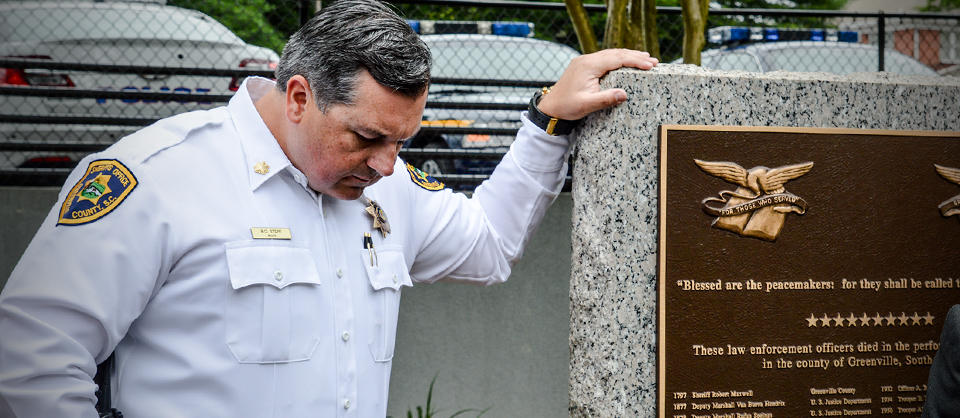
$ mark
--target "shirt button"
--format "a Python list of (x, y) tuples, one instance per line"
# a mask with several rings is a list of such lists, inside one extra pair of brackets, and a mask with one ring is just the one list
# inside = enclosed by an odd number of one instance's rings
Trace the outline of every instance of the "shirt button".
[(350, 336), (349, 332), (344, 332), (341, 337), (343, 338), (341, 339), (345, 342), (349, 341), (350, 337)]
[(283, 273), (280, 271), (275, 271), (274, 273), (274, 277), (276, 281), (282, 281), (283, 279)]
[(343, 273), (342, 269), (338, 268), (336, 272), (337, 277), (339, 278), (343, 277)]
[(396, 274), (394, 274), (392, 278), (394, 284), (398, 283), (398, 278)]
[(343, 408), (345, 409), (349, 409), (351, 405), (351, 403), (349, 399), (345, 399), (343, 403)]

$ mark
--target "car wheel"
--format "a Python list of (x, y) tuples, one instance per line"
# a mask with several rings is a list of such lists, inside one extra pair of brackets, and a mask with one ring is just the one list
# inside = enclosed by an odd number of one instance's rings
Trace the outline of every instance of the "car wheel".
[(434, 159), (429, 159), (421, 163), (419, 168), (427, 174), (433, 177), (439, 176), (443, 174), (443, 171), (438, 161)]
[[(427, 174), (433, 177), (438, 177), (444, 174), (452, 174), (453, 168), (452, 160), (436, 157), (429, 157), (418, 162), (419, 168)], [(428, 143), (423, 146), (424, 149), (447, 149), (448, 147), (446, 143), (441, 140), (439, 141), (433, 141)]]

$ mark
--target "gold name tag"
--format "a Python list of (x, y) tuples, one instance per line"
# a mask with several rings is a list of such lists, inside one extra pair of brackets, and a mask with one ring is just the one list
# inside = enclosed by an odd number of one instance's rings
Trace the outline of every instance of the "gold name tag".
[(291, 240), (291, 231), (287, 228), (276, 228), (256, 227), (252, 227), (251, 232), (253, 239), (266, 239)]

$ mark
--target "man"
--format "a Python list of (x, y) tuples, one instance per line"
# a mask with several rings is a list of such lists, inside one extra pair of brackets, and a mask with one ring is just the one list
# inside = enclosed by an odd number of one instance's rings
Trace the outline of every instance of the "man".
[(576, 58), (552, 90), (533, 102), (534, 122), (525, 117), (518, 137), (492, 176), (467, 200), (397, 159), (401, 144), (418, 131), (426, 99), (430, 57), (426, 46), (394, 12), (374, 1), (342, 0), (322, 10), (289, 41), (277, 70), (277, 81), (249, 78), (226, 107), (176, 116), (154, 124), (85, 159), (70, 176), (57, 202), (19, 263), (0, 298), (0, 412), (39, 417), (94, 417), (95, 365), (115, 353), (116, 362), (111, 378), (113, 404), (128, 417), (384, 416), (401, 287), (444, 279), (487, 284), (504, 281), (550, 202), (558, 195), (565, 174), (568, 137), (554, 135), (589, 113), (625, 101), (623, 90), (600, 90), (598, 77), (621, 66), (649, 69), (657, 63), (644, 52), (618, 50)]
[(960, 305), (953, 305), (946, 314), (941, 335), (939, 342), (940, 346), (935, 356), (929, 372), (925, 403), (922, 414), (922, 418), (937, 418), (960, 417)]

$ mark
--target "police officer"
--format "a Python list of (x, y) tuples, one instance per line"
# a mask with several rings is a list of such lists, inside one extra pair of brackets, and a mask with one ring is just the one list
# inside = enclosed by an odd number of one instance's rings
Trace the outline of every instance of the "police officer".
[(584, 115), (625, 101), (624, 90), (601, 90), (597, 80), (606, 72), (624, 66), (648, 69), (658, 63), (645, 52), (610, 50), (576, 58), (550, 92), (536, 96), (514, 143), (491, 177), (468, 200), (397, 158), (401, 145), (419, 130), (429, 78), (430, 52), (406, 23), (389, 9), (372, 0), (342, 0), (322, 10), (289, 40), (276, 72), (277, 81), (250, 77), (225, 107), (179, 115), (155, 123), (84, 159), (69, 177), (58, 199), (15, 269), (0, 298), (0, 411), (26, 417), (95, 417), (95, 365), (115, 353), (111, 387), (113, 404), (129, 417), (384, 416), (401, 287), (443, 279), (486, 284), (504, 281), (545, 211), (562, 187), (569, 142), (566, 134)]
[(951, 307), (945, 316), (944, 323), (939, 342), (940, 346), (935, 356), (929, 372), (925, 404), (922, 411), (922, 418), (951, 418), (960, 417), (960, 304)]

